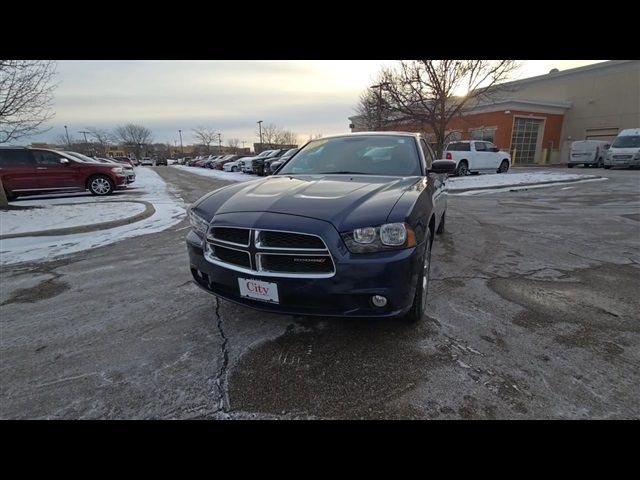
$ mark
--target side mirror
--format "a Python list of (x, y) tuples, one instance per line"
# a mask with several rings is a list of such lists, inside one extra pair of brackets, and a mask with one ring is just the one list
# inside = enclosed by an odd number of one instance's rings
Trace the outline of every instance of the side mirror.
[(500, 151), (501, 150), (497, 147), (493, 147), (491, 150), (496, 153)]
[(449, 174), (453, 173), (456, 169), (456, 162), (452, 160), (441, 159), (432, 161), (432, 165), (430, 173), (445, 174)]
[(61, 158), (60, 161), (61, 164), (66, 164), (68, 165), (70, 163), (68, 159), (64, 158)]

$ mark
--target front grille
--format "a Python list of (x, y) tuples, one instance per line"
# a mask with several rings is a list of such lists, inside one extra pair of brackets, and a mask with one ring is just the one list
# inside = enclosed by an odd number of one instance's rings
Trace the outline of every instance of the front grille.
[(632, 158), (632, 155), (613, 155), (613, 159), (618, 160), (627, 160)]
[(319, 256), (291, 255), (287, 254), (282, 255), (268, 254), (259, 254), (259, 264), (262, 271), (279, 272), (302, 273), (329, 273), (333, 272), (333, 263), (329, 255)]
[(226, 263), (239, 266), (245, 268), (250, 268), (250, 257), (248, 252), (241, 251), (224, 247), (217, 245), (213, 245), (215, 246), (211, 246), (211, 252), (214, 257)]
[(259, 247), (264, 248), (300, 249), (324, 249), (326, 248), (323, 241), (319, 238), (315, 236), (295, 233), (272, 231), (261, 231), (259, 234)]
[(246, 229), (231, 228), (223, 227), (213, 227), (211, 230), (211, 234), (213, 238), (224, 242), (228, 242), (248, 246), (249, 244), (249, 240), (250, 230)]
[(269, 230), (243, 229), (234, 227), (212, 226), (208, 232), (205, 258), (212, 263), (247, 274), (253, 273), (266, 276), (317, 278), (330, 278), (335, 272), (335, 266), (328, 248), (320, 237), (310, 234)]

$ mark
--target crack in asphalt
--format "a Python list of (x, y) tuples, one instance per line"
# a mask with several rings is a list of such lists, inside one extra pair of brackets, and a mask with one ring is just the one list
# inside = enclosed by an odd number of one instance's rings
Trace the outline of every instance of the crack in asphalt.
[(221, 413), (225, 415), (229, 412), (230, 408), (228, 396), (227, 373), (229, 359), (228, 348), (228, 338), (224, 332), (223, 323), (223, 319), (219, 311), (220, 302), (216, 296), (215, 316), (216, 314), (216, 324), (222, 340), (220, 356), (222, 357), (220, 367), (217, 373), (215, 382), (217, 389), (217, 399), (218, 405), (214, 413), (215, 414)]

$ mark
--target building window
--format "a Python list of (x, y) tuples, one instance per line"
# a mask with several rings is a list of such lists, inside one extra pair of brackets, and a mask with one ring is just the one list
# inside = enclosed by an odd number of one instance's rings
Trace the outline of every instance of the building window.
[(515, 149), (515, 163), (535, 163), (536, 152), (539, 134), (544, 121), (540, 119), (515, 117), (514, 120), (511, 148), (513, 154)]
[(490, 142), (495, 144), (495, 137), (496, 127), (479, 127), (481, 128), (471, 129), (470, 132), (470, 140), (478, 140)]

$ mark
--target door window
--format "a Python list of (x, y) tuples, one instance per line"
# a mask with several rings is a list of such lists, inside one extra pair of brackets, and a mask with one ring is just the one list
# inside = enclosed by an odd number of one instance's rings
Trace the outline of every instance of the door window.
[(43, 151), (33, 151), (34, 156), (37, 164), (40, 165), (47, 165), (60, 164), (61, 156), (53, 152)]
[(4, 166), (15, 165), (32, 165), (32, 159), (29, 150), (13, 149), (0, 149), (0, 165)]
[(488, 149), (486, 149), (486, 144), (483, 142), (475, 142), (475, 147), (476, 151), (480, 152), (484, 152)]

